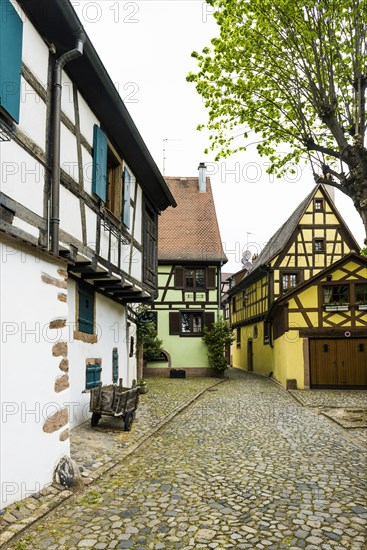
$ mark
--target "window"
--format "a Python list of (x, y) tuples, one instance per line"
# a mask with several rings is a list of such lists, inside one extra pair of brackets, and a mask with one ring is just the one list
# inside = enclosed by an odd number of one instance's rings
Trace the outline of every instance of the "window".
[(326, 286), (323, 286), (323, 303), (325, 306), (332, 305), (344, 305), (349, 304), (349, 285), (330, 285)]
[(91, 389), (100, 385), (101, 381), (101, 373), (102, 369), (100, 360), (94, 360), (93, 364), (92, 362), (87, 363), (86, 370), (86, 389)]
[(323, 211), (324, 209), (324, 203), (323, 199), (315, 199), (314, 202), (314, 210), (317, 211)]
[(356, 284), (355, 289), (355, 294), (356, 304), (362, 305), (366, 305), (367, 303), (367, 283), (362, 283), (364, 284)]
[(17, 123), (19, 122), (20, 106), (20, 97), (21, 77), (22, 55), (23, 22), (9, 0), (0, 0), (0, 34), (1, 38), (0, 49), (0, 108)]
[(112, 379), (114, 384), (116, 384), (118, 380), (118, 370), (119, 372), (118, 363), (118, 350), (117, 348), (113, 348), (112, 359)]
[(248, 297), (247, 296), (246, 291), (243, 291), (242, 296), (242, 307), (245, 308), (247, 304)]
[(299, 279), (298, 273), (283, 273), (282, 276), (282, 291), (285, 292), (289, 291), (297, 286)]
[(94, 125), (93, 158), (92, 192), (99, 197), (106, 206), (126, 227), (130, 228), (130, 192), (132, 177), (129, 170), (125, 167), (122, 172), (122, 160), (112, 146), (108, 142), (107, 137), (98, 125)]
[(240, 349), (241, 347), (241, 329), (239, 326), (236, 330), (236, 345), (237, 349)]
[(201, 268), (202, 269), (191, 269), (185, 268), (185, 287), (188, 289), (200, 289), (200, 290), (205, 288), (205, 270)]
[(181, 333), (200, 334), (202, 333), (203, 317), (202, 313), (181, 313)]
[(325, 249), (325, 239), (320, 239), (316, 238), (318, 239), (314, 239), (314, 252), (323, 252)]
[(174, 276), (174, 286), (176, 289), (180, 289), (192, 291), (200, 291), (212, 289), (215, 289), (217, 285), (216, 276), (216, 267), (188, 267), (176, 266)]
[(83, 283), (78, 283), (78, 331), (84, 333), (90, 334), (94, 334), (95, 301), (95, 297), (94, 293), (93, 288)]
[(256, 324), (253, 328), (253, 338), (256, 339), (258, 338), (258, 327)]
[(202, 336), (204, 326), (209, 328), (214, 322), (215, 316), (214, 312), (192, 311), (186, 311), (178, 312), (169, 312), (169, 331), (170, 335), (189, 336)]

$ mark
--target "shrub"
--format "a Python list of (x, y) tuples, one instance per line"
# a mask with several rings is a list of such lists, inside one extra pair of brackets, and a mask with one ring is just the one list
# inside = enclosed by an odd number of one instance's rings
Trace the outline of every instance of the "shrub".
[(202, 338), (208, 349), (208, 360), (210, 367), (214, 368), (220, 371), (224, 371), (227, 367), (227, 360), (225, 356), (225, 346), (230, 345), (234, 338), (229, 322), (222, 319), (218, 319), (209, 330), (206, 326), (204, 329), (204, 334)]

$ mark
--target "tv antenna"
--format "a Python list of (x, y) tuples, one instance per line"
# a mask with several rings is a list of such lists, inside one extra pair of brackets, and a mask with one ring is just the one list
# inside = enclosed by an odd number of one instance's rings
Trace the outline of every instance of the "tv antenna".
[(166, 142), (169, 141), (182, 141), (182, 139), (180, 138), (164, 138), (163, 141), (163, 171), (162, 169), (163, 176), (165, 175), (166, 165)]

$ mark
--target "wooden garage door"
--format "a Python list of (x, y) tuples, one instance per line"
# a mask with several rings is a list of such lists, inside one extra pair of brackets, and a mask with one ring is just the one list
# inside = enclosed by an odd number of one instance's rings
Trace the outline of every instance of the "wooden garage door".
[(363, 338), (347, 338), (343, 339), (310, 339), (310, 357), (311, 387), (320, 386), (367, 386), (367, 339)]

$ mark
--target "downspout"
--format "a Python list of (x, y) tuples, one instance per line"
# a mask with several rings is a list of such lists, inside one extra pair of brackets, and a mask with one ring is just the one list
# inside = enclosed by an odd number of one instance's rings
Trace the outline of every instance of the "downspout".
[(75, 59), (83, 55), (83, 48), (86, 36), (81, 26), (75, 33), (77, 37), (76, 45), (74, 49), (67, 52), (60, 56), (55, 65), (54, 72), (53, 116), (52, 121), (53, 130), (51, 188), (51, 208), (50, 225), (51, 251), (58, 256), (59, 253), (59, 230), (60, 220), (59, 216), (60, 204), (59, 200), (60, 194), (60, 153), (61, 113), (62, 75), (62, 71), (66, 64)]

